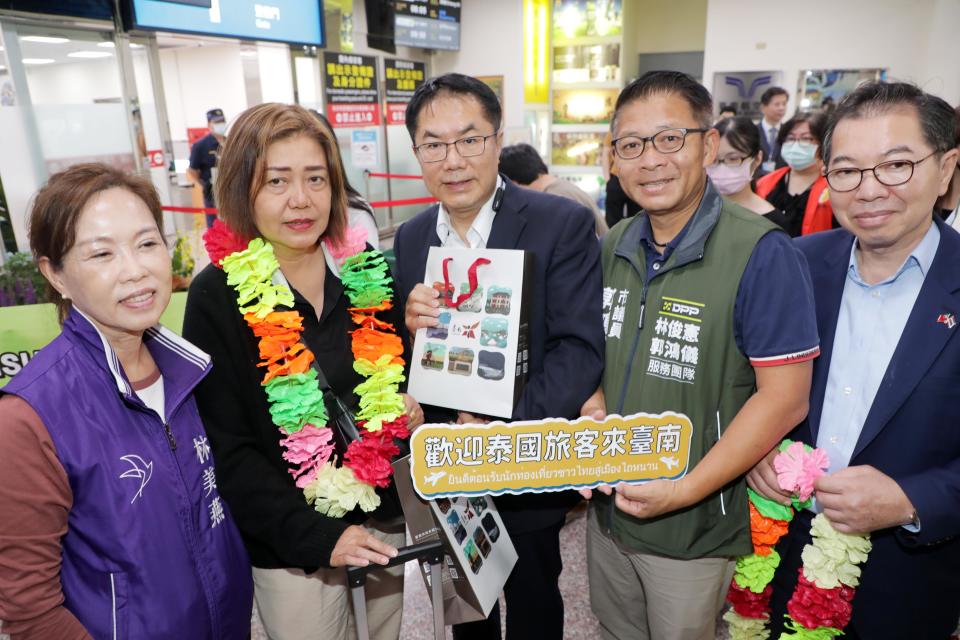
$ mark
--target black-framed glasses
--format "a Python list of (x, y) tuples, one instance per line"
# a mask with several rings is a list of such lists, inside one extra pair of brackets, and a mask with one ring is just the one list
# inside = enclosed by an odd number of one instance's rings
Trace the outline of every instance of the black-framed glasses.
[(462, 157), (471, 157), (481, 155), (485, 149), (485, 143), (487, 139), (496, 136), (500, 132), (495, 132), (485, 136), (470, 136), (450, 142), (435, 141), (412, 146), (422, 162), (429, 163), (443, 161), (447, 156), (448, 148), (452, 145), (456, 147), (458, 154)]
[(910, 180), (914, 173), (915, 166), (937, 154), (937, 150), (917, 161), (900, 159), (883, 162), (872, 167), (863, 169), (857, 168), (839, 168), (828, 171), (825, 176), (829, 186), (833, 191), (841, 193), (852, 191), (859, 187), (866, 172), (871, 171), (879, 183), (888, 186), (898, 186), (904, 184)]
[(691, 133), (704, 133), (710, 130), (705, 128), (674, 128), (660, 131), (650, 137), (625, 136), (612, 141), (616, 154), (621, 158), (626, 160), (637, 158), (644, 152), (647, 142), (651, 142), (655, 150), (661, 153), (676, 153), (683, 148), (686, 136)]
[(728, 167), (737, 167), (742, 166), (743, 162), (751, 158), (747, 156), (728, 156), (722, 158), (718, 157), (714, 163), (715, 166), (720, 165)]

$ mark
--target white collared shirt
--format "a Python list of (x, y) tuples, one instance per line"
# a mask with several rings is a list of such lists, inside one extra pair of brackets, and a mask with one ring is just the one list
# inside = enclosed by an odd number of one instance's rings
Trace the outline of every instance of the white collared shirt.
[[(485, 249), (487, 245), (496, 213), (493, 208), (493, 201), (496, 196), (496, 192), (484, 203), (467, 232), (466, 244), (452, 226), (449, 215), (446, 211), (442, 203), (439, 205), (436, 228), (436, 232), (442, 247), (455, 248), (478, 248)], [(498, 175), (497, 189), (503, 188), (503, 180)]]

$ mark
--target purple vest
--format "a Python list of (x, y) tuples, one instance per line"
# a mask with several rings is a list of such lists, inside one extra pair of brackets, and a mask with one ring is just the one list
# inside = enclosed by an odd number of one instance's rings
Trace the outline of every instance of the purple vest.
[(62, 334), (41, 351), (2, 391), (25, 399), (41, 418), (51, 436), (74, 496), (63, 541), (61, 579), (66, 606), (96, 639), (240, 639), (249, 637), (252, 602), (250, 563), (235, 524), (217, 490), (210, 448), (191, 392), (210, 369), (208, 356), (185, 341), (159, 326), (143, 337), (164, 378), (166, 423), (135, 395), (111, 348), (88, 319), (74, 309), (64, 324)]

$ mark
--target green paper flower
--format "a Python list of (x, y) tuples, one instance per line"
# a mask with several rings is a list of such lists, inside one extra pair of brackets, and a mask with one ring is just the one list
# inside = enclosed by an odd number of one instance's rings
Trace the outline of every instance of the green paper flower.
[(831, 640), (844, 633), (839, 629), (828, 627), (819, 627), (815, 629), (809, 629), (804, 627), (788, 616), (785, 625), (786, 629), (780, 637), (781, 639), (788, 638), (795, 638), (799, 640)]
[(222, 267), (227, 276), (227, 283), (237, 291), (238, 304), (242, 313), (253, 313), (262, 318), (279, 306), (293, 306), (293, 295), (288, 286), (272, 284), (272, 276), (280, 268), (271, 245), (260, 238), (256, 238), (251, 241), (246, 249), (226, 257), (222, 263)]
[(748, 488), (748, 497), (761, 515), (771, 519), (789, 522), (793, 520), (794, 514), (793, 510), (789, 507), (768, 499)]
[(370, 252), (359, 253), (347, 259), (341, 266), (340, 277), (347, 295), (354, 307), (364, 308), (377, 306), (386, 300), (391, 300), (393, 292), (391, 285), (392, 279), (389, 274), (389, 267), (381, 252)]
[(275, 377), (264, 386), (270, 404), (269, 411), (274, 423), (288, 433), (296, 433), (307, 423), (321, 428), (326, 424), (328, 419), (322, 395), (318, 387), (316, 370), (311, 369), (304, 373)]
[(754, 593), (761, 593), (772, 580), (777, 567), (780, 562), (780, 557), (774, 549), (768, 556), (753, 554), (742, 556), (737, 559), (734, 579), (741, 588), (748, 589)]

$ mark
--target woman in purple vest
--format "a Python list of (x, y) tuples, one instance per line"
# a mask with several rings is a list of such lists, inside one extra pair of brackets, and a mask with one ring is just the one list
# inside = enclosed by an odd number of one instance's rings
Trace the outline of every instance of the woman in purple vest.
[(18, 639), (160, 639), (239, 639), (250, 637), (252, 586), (248, 559), (238, 532), (219, 493), (209, 445), (192, 393), (210, 369), (209, 356), (157, 323), (171, 297), (171, 261), (161, 231), (161, 205), (152, 184), (101, 164), (82, 164), (54, 176), (37, 195), (30, 216), (30, 245), (59, 311), (63, 331), (3, 388), (0, 410), (0, 631)]

